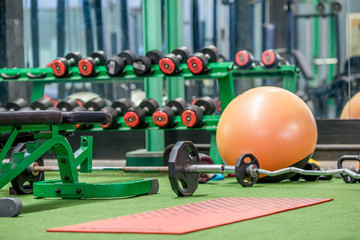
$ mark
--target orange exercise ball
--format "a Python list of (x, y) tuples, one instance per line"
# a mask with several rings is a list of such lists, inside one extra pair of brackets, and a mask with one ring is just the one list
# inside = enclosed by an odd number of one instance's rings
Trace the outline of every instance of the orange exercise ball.
[[(281, 88), (268, 86), (250, 89), (232, 100), (225, 109), (220, 118), (218, 124), (216, 138), (218, 150), (224, 162), (229, 165), (234, 165), (239, 157), (245, 153), (252, 153), (259, 161), (260, 168), (272, 171), (291, 166), (303, 168), (315, 149), (317, 138), (317, 128), (315, 119), (311, 111), (302, 99), (291, 92)], [(277, 177), (260, 176), (259, 182), (278, 182), (295, 174), (285, 174)]]
[(360, 119), (360, 91), (359, 93), (355, 94), (345, 105), (342, 111), (340, 118), (343, 119)]

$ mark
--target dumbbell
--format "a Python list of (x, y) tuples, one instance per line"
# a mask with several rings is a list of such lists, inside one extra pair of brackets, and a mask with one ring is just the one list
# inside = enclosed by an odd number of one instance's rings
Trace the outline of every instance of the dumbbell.
[(31, 103), (30, 106), (33, 110), (46, 110), (50, 108), (53, 108), (50, 110), (54, 110), (53, 107), (54, 107), (52, 101), (51, 103), (51, 99), (42, 97), (43, 98), (40, 98)]
[(98, 97), (96, 97), (86, 102), (83, 106), (89, 111), (99, 111), (105, 107), (110, 106), (111, 104), (108, 100)]
[(5, 108), (9, 111), (18, 111), (22, 108), (26, 107), (27, 105), (27, 101), (25, 99), (21, 98), (17, 98), (13, 100), (14, 101), (8, 102), (5, 106)]
[(154, 70), (151, 69), (151, 66), (155, 64), (158, 64), (160, 60), (163, 56), (162, 52), (157, 50), (153, 50), (146, 53), (146, 56), (140, 56), (137, 58), (135, 60), (133, 64), (133, 69), (134, 73), (138, 76), (149, 76), (153, 74)]
[(266, 50), (262, 53), (261, 58), (261, 60), (263, 64), (266, 68), (276, 68), (282, 65), (288, 65), (290, 64), (275, 51), (271, 49), (270, 50)]
[(166, 75), (177, 75), (182, 71), (178, 70), (181, 63), (186, 63), (190, 55), (190, 51), (187, 47), (183, 46), (173, 50), (172, 53), (165, 55), (159, 62), (159, 67), (162, 72)]
[(117, 76), (121, 76), (125, 73), (124, 69), (126, 65), (132, 65), (136, 58), (135, 54), (129, 50), (126, 50), (109, 59), (105, 64), (108, 75), (111, 76), (115, 77)]
[(111, 115), (112, 117), (112, 121), (106, 124), (100, 124), (98, 125), (105, 129), (113, 129), (119, 127), (119, 125), (117, 121), (119, 115), (118, 114), (117, 110), (116, 110), (112, 107), (105, 107), (100, 110), (101, 112), (105, 112)]
[(212, 114), (215, 110), (215, 108), (214, 101), (209, 97), (204, 97), (194, 100), (192, 104), (192, 105), (186, 107), (182, 113), (181, 116), (182, 123), (186, 126), (190, 128), (199, 127), (203, 126), (204, 122), (202, 121), (203, 117), (203, 115), (208, 115)]
[(177, 124), (173, 122), (174, 120), (175, 115), (180, 115), (186, 107), (187, 105), (184, 99), (183, 99), (179, 97), (174, 99), (170, 101), (164, 106), (157, 108), (152, 115), (152, 117), (154, 124), (161, 128), (164, 128), (173, 127)]
[(82, 106), (82, 102), (79, 100), (72, 98), (68, 97), (58, 102), (57, 107), (60, 111), (70, 111), (74, 109), (74, 108), (78, 106)]
[[(360, 159), (359, 155), (342, 155), (338, 160), (337, 165), (338, 169), (344, 168), (343, 167), (343, 162), (346, 161), (358, 161), (360, 164)], [(341, 175), (343, 179), (346, 183), (356, 183), (358, 180), (360, 183), (360, 180), (353, 177), (347, 174), (343, 173)], [(359, 169), (357, 173), (360, 174), (360, 170)]]
[(194, 74), (205, 74), (209, 72), (211, 70), (207, 67), (210, 62), (216, 62), (219, 60), (220, 56), (219, 50), (214, 46), (213, 45), (209, 45), (200, 50), (200, 52), (194, 53), (187, 61), (187, 65), (190, 71)]
[(93, 77), (97, 75), (97, 67), (105, 65), (107, 59), (105, 54), (104, 51), (95, 51), (89, 56), (91, 57), (84, 58), (79, 61), (78, 64), (79, 71), (81, 76), (86, 77)]
[(145, 116), (151, 116), (155, 110), (155, 109), (159, 108), (159, 105), (156, 100), (155, 100), (151, 98), (146, 98), (148, 99), (145, 99), (140, 103), (138, 107), (133, 107), (129, 108), (123, 118), (125, 123), (128, 127), (135, 128), (143, 128), (147, 126), (145, 122)]
[(115, 109), (117, 112), (119, 117), (125, 115), (126, 111), (130, 108), (132, 107), (132, 103), (131, 103), (130, 99), (124, 98), (120, 98), (116, 100), (111, 104), (111, 107)]
[(249, 51), (245, 50), (241, 50), (237, 52), (235, 56), (235, 63), (242, 69), (250, 69), (254, 67), (260, 65), (260, 62), (254, 58), (254, 57)]
[(72, 53), (68, 53), (65, 57), (58, 58), (54, 60), (51, 64), (51, 66), (54, 76), (58, 78), (64, 77), (68, 77), (71, 75), (71, 71), (70, 73), (69, 70), (72, 66), (76, 66), (78, 63), (82, 58), (81, 54), (78, 52), (70, 52)]

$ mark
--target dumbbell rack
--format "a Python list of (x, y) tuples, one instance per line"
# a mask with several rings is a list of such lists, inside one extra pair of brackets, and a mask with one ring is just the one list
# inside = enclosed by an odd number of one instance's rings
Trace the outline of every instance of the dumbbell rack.
[[(53, 74), (51, 68), (29, 68), (7, 69), (0, 69), (0, 82), (7, 81), (29, 81), (33, 82), (32, 102), (41, 97), (43, 97), (45, 84), (56, 82), (103, 82), (129, 80), (143, 80), (143, 77), (139, 77), (134, 74), (132, 66), (126, 66), (124, 75), (120, 77), (110, 77), (106, 72), (105, 66), (100, 66), (97, 68), (98, 72), (97, 77), (85, 78), (80, 75), (77, 67), (70, 68), (71, 75), (66, 78), (56, 78)], [(205, 79), (218, 79), (220, 96), (222, 106), (223, 110), (227, 105), (235, 96), (232, 78), (230, 71), (233, 67), (233, 62), (225, 62), (221, 63), (210, 63), (208, 67), (212, 70), (206, 75), (193, 75), (188, 69), (186, 64), (182, 64), (180, 67), (182, 70), (181, 74), (176, 76), (165, 76), (156, 64), (151, 67), (154, 71), (152, 75), (145, 78), (161, 78), (165, 81), (165, 77), (170, 78), (175, 78), (182, 77), (186, 79), (200, 80)], [(204, 116), (205, 125), (201, 128), (190, 128), (192, 129), (207, 130), (212, 132), (210, 144), (210, 155), (214, 160), (215, 163), (221, 163), (221, 159), (217, 150), (216, 143), (216, 128), (219, 116)], [(143, 157), (141, 155), (133, 160), (129, 161), (128, 166), (133, 166), (146, 165), (151, 166), (162, 165), (162, 157), (153, 160), (149, 162), (149, 158)], [(117, 121), (121, 124), (119, 128), (110, 130), (105, 130), (97, 126), (88, 131), (135, 131), (125, 125), (122, 118)], [(146, 117), (146, 121), (149, 127), (140, 130), (162, 130), (152, 123), (152, 117)], [(176, 127), (167, 130), (183, 130), (190, 129), (182, 124), (179, 116), (174, 119), (178, 123)]]
[(263, 79), (272, 78), (282, 78), (283, 80), (283, 88), (290, 91), (294, 93), (296, 92), (297, 84), (297, 80), (299, 76), (299, 69), (294, 67), (293, 65), (284, 65), (277, 68), (264, 68), (260, 66), (256, 66), (252, 69), (248, 70), (238, 69), (240, 68), (234, 68), (234, 70), (232, 70), (232, 74), (234, 79), (240, 79), (238, 78), (245, 79), (252, 79), (259, 78)]

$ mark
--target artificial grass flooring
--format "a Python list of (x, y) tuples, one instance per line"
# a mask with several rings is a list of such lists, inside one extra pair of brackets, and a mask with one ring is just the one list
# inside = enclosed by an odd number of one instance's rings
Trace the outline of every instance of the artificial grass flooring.
[[(0, 218), (0, 240), (37, 239), (66, 240), (119, 239), (209, 239), (307, 239), (359, 239), (360, 231), (359, 225), (360, 217), (360, 184), (345, 184), (342, 179), (335, 179), (328, 181), (307, 182), (303, 181), (295, 182), (285, 181), (280, 183), (266, 184), (257, 184), (249, 188), (244, 188), (237, 184), (235, 178), (227, 178), (222, 181), (213, 181), (200, 185), (192, 197), (178, 198), (171, 189), (166, 175), (154, 174), (144, 174), (124, 173), (116, 171), (97, 171), (91, 174), (80, 174), (80, 181), (97, 183), (120, 182), (152, 177), (158, 178), (160, 185), (159, 193), (155, 195), (109, 199), (72, 200), (52, 199), (45, 198), (36, 199), (31, 195), (17, 196), (23, 203), (23, 213), (15, 218)], [(334, 198), (333, 201), (317, 205), (294, 210), (246, 221), (182, 235), (136, 234), (67, 233), (46, 232), (46, 229), (143, 212), (212, 199), (222, 197), (255, 197), (278, 198)], [(9, 185), (0, 190), (0, 197), (8, 196)], [(58, 178), (58, 173), (46, 173), (46, 179)]]

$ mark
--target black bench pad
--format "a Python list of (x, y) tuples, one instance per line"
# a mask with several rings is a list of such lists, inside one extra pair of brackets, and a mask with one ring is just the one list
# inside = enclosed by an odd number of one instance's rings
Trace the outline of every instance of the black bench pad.
[(0, 112), (0, 125), (5, 125), (26, 124), (38, 124), (42, 123), (47, 124), (51, 124), (49, 123), (56, 124), (61, 123), (63, 118), (61, 112), (57, 111), (16, 111), (14, 112)]
[(63, 120), (64, 123), (93, 123), (104, 124), (111, 123), (112, 121), (112, 117), (109, 113), (101, 112), (90, 112), (81, 111), (77, 112), (62, 112)]

